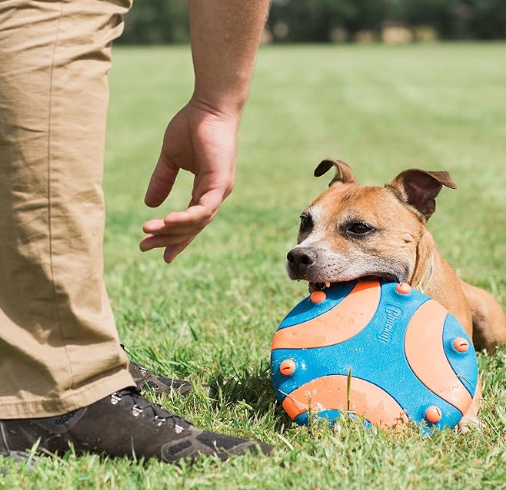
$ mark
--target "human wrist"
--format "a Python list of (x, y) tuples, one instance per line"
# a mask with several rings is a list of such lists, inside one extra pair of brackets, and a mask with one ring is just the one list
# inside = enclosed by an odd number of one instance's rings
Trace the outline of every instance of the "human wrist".
[(190, 100), (190, 105), (221, 119), (239, 120), (241, 116), (242, 111), (247, 99), (247, 92), (243, 94), (239, 93), (236, 93), (232, 96), (225, 93), (215, 93), (211, 94), (204, 90), (196, 88)]

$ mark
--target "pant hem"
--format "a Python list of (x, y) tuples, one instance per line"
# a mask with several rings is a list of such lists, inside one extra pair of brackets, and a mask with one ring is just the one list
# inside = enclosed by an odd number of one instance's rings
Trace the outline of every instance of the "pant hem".
[(69, 412), (89, 405), (109, 395), (114, 392), (127, 387), (136, 386), (134, 381), (128, 370), (124, 369), (114, 375), (102, 378), (78, 390), (73, 390), (58, 398), (44, 398), (31, 401), (21, 401), (2, 403), (0, 400), (0, 419), (12, 419), (31, 418), (48, 417), (65, 414)]

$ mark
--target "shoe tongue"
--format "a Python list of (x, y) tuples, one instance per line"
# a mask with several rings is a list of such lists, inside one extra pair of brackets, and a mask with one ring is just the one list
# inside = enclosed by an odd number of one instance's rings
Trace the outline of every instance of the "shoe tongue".
[(170, 412), (161, 406), (149, 401), (141, 395), (139, 390), (135, 388), (128, 388), (117, 392), (117, 394), (122, 398), (126, 397), (131, 400), (132, 406), (136, 405), (143, 410), (144, 414), (153, 418), (157, 417), (161, 419), (166, 419), (174, 424), (186, 429), (192, 425), (183, 418)]

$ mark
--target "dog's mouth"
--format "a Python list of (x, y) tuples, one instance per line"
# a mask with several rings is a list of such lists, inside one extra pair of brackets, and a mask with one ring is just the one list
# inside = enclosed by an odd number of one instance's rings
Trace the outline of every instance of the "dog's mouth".
[(357, 277), (349, 278), (345, 280), (341, 281), (321, 281), (323, 282), (309, 281), (308, 288), (310, 293), (328, 288), (333, 284), (355, 280), (384, 280), (388, 282), (402, 282), (395, 274), (389, 273), (385, 273), (381, 272), (376, 274), (371, 274)]
[(319, 291), (324, 289), (330, 287), (331, 283), (327, 281), (328, 282), (309, 282), (309, 284), (308, 288), (310, 293), (314, 292), (315, 291)]

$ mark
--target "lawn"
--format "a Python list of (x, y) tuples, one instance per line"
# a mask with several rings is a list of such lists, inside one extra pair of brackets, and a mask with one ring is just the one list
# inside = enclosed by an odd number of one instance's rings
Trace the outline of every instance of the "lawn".
[(334, 430), (301, 428), (292, 423), (276, 403), (268, 372), (271, 338), (280, 320), (306, 293), (307, 285), (287, 280), (283, 259), (295, 240), (300, 212), (327, 184), (329, 178), (312, 178), (313, 169), (322, 158), (332, 156), (349, 162), (361, 183), (384, 184), (406, 167), (450, 171), (460, 189), (442, 191), (430, 227), (442, 252), (465, 280), (489, 289), (504, 305), (506, 301), (506, 143), (505, 89), (506, 71), (506, 44), (452, 44), (398, 47), (364, 46), (339, 47), (331, 46), (267, 47), (260, 51), (251, 96), (241, 126), (237, 185), (215, 220), (173, 265), (165, 265), (158, 251), (142, 254), (137, 250), (143, 221), (183, 207), (189, 196), (190, 177), (182, 178), (172, 198), (159, 210), (146, 209), (142, 200), (168, 120), (189, 98), (193, 84), (189, 48), (115, 48), (115, 64), (110, 76), (111, 96), (105, 179), (107, 226), (105, 246), (106, 280), (121, 336), (133, 359), (165, 374), (216, 387), (217, 395), (210, 399), (201, 388), (186, 400), (171, 396), (160, 402), (205, 429), (264, 440), (276, 447), (270, 458), (247, 456), (220, 463), (213, 459), (201, 460), (192, 467), (73, 456), (69, 453), (58, 459), (43, 459), (31, 472), (23, 465), (9, 463), (0, 480), (0, 489), (142, 489), (187, 488), (246, 489), (453, 489), (506, 488), (506, 349), (500, 349), (495, 356), (479, 355), (485, 398), (482, 413), (486, 429), (458, 436), (449, 429), (424, 438), (414, 429), (401, 434), (364, 428), (351, 421), (341, 421)]

